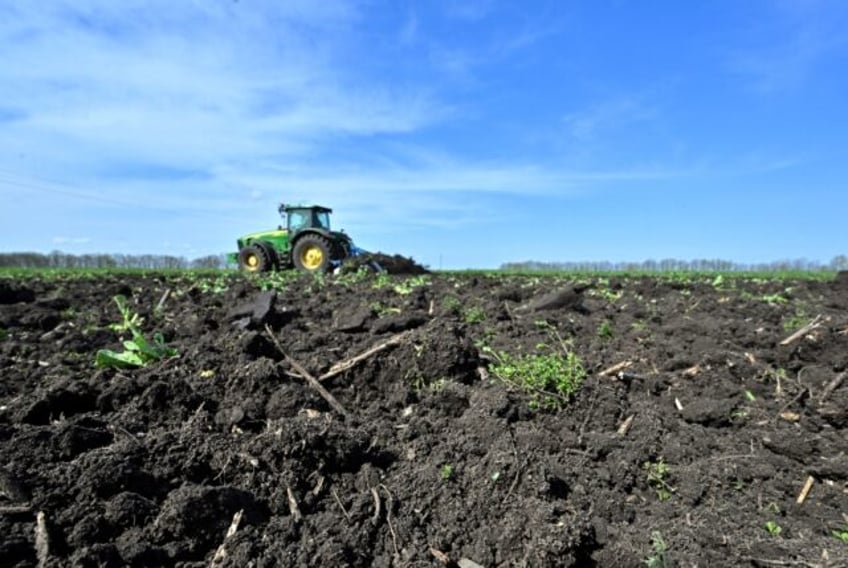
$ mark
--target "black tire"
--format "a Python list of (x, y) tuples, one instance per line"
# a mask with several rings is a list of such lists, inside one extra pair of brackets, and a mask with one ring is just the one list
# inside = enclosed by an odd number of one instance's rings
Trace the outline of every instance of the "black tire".
[(269, 247), (264, 246), (260, 243), (256, 243), (245, 247), (239, 251), (238, 260), (239, 268), (247, 272), (257, 273), (270, 271), (273, 267), (273, 260)]
[(325, 272), (329, 269), (331, 261), (331, 244), (329, 240), (320, 235), (312, 233), (300, 237), (295, 244), (292, 253), (292, 260), (294, 265), (297, 269), (309, 272)]

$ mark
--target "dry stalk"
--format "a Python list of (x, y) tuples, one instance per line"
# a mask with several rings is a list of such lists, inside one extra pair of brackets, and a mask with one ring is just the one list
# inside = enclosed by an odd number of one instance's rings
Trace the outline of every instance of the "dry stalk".
[(839, 374), (825, 386), (819, 398), (819, 404), (821, 404), (841, 385), (845, 378), (848, 373), (844, 371)]
[(386, 518), (392, 539), (395, 556), (399, 555), (398, 539), (392, 523), (392, 502), (393, 498), (391, 493), (383, 483), (378, 486), (385, 491), (387, 499), (386, 514)]
[(239, 527), (243, 514), (243, 510), (240, 510), (234, 514), (232, 521), (225, 535), (224, 540), (218, 548), (211, 562), (210, 566), (214, 567), (220, 565), (227, 557), (227, 553), (225, 545), (227, 540), (228, 539), (235, 534)]
[(333, 395), (323, 387), (323, 385), (299, 363), (288, 355), (274, 334), (271, 328), (266, 323), (265, 328), (267, 334), (284, 358), (316, 392), (326, 400), (331, 407), (347, 419), (351, 418), (350, 414), (338, 401)]
[(813, 487), (814, 479), (812, 476), (808, 476), (806, 481), (803, 487), (796, 500), (797, 504), (803, 504), (812, 488)]
[(630, 429), (635, 418), (635, 414), (632, 414), (625, 419), (619, 427), (617, 431), (618, 435), (622, 436), (626, 436)]
[(341, 510), (349, 524), (351, 520), (350, 515), (341, 502), (339, 497), (334, 487), (331, 492), (337, 504)]
[(360, 362), (387, 348), (401, 343), (411, 335), (412, 330), (410, 330), (396, 335), (372, 347), (360, 354), (335, 364), (325, 373), (318, 378), (319, 381), (325, 381), (353, 367)]
[(789, 344), (813, 330), (821, 326), (821, 325), (824, 320), (820, 314), (811, 321), (780, 342), (780, 345), (785, 346)]
[(376, 525), (379, 521), (381, 510), (381, 503), (379, 495), (377, 489), (372, 487), (370, 490), (372, 494), (375, 504), (375, 510), (374, 514), (372, 518), (372, 523)]
[(631, 361), (623, 361), (601, 371), (599, 374), (600, 377), (612, 376), (621, 371), (631, 367), (634, 363)]
[(44, 511), (39, 511), (36, 516), (35, 543), (36, 555), (38, 562), (38, 568), (46, 568), (49, 558), (49, 547), (50, 543), (46, 525), (46, 517)]
[(290, 512), (296, 524), (301, 521), (303, 517), (296, 499), (292, 490), (290, 486), (287, 486), (286, 490), (287, 492), (287, 498)]

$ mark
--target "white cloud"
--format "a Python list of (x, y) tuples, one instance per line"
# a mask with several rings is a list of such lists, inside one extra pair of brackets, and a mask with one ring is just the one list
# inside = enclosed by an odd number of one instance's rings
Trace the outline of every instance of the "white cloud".
[(769, 94), (803, 86), (816, 71), (817, 67), (830, 56), (846, 47), (848, 39), (843, 31), (848, 23), (848, 13), (844, 9), (844, 3), (827, 0), (785, 0), (776, 4), (776, 9), (769, 17), (763, 18), (752, 25), (745, 37), (745, 46), (731, 51), (727, 57), (727, 66), (731, 73), (743, 78), (750, 89), (765, 94)]
[(360, 78), (342, 65), (349, 29), (358, 17), (351, 4), (342, 2), (224, 3), (108, 2), (84, 1), (48, 4), (14, 3), (12, 16), (0, 21), (0, 42), (4, 55), (0, 84), (7, 86), (0, 95), (0, 118), (7, 116), (0, 139), (0, 167), (18, 170), (38, 166), (39, 172), (67, 176), (73, 171), (97, 174), (102, 164), (127, 161), (204, 169), (255, 158), (309, 155), (322, 140), (338, 136), (362, 136), (413, 131), (442, 118), (447, 111), (427, 86), (400, 85)]
[(91, 238), (87, 237), (78, 237), (58, 236), (54, 236), (52, 242), (56, 245), (80, 245), (87, 244), (91, 242)]

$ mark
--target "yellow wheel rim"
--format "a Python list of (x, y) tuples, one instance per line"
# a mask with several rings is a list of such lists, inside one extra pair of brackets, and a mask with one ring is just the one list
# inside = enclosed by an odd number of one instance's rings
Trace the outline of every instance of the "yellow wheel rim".
[(301, 263), (303, 267), (309, 270), (316, 270), (322, 266), (324, 259), (324, 253), (320, 247), (313, 245), (308, 245), (301, 252)]
[(260, 260), (257, 254), (248, 254), (245, 259), (245, 265), (248, 271), (258, 271), (260, 264)]

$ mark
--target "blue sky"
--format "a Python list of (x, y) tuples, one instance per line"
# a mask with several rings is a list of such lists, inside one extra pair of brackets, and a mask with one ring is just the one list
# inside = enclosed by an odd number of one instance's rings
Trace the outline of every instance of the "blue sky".
[(496, 267), (505, 262), (722, 258), (744, 263), (803, 258), (825, 262), (848, 251), (844, 230), (848, 208), (848, 4), (839, 0), (716, 0), (700, 2), (645, 0), (526, 1), (158, 0), (5, 0), (0, 9), (0, 250), (176, 254), (191, 258), (232, 250), (237, 235), (276, 226), (278, 202), (316, 202), (334, 207), (334, 228), (344, 228), (362, 248), (405, 255), (436, 268)]

